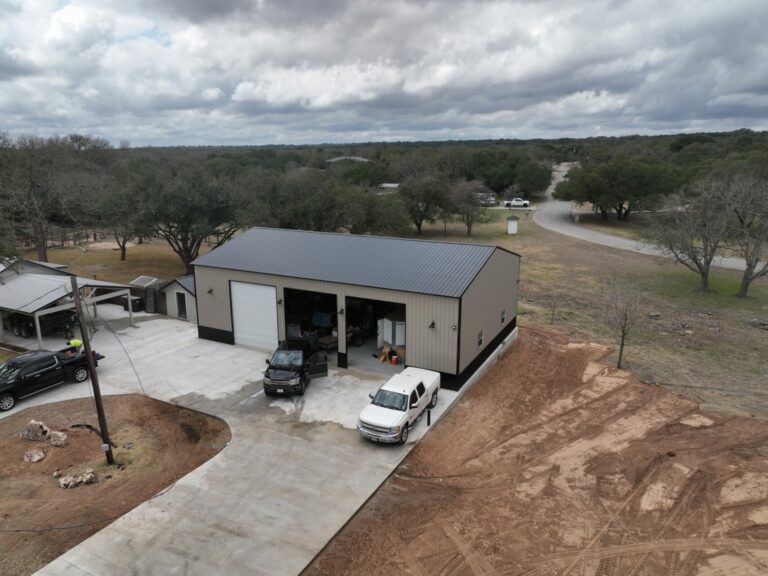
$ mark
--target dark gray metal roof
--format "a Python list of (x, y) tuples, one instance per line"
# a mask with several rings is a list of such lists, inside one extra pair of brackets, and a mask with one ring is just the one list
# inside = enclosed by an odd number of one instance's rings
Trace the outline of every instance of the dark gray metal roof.
[(403, 291), (459, 298), (497, 247), (486, 245), (424, 241), (407, 239), (262, 228), (252, 228), (198, 259), (193, 264), (203, 266)]
[(192, 295), (195, 296), (196, 294), (194, 276), (192, 275), (188, 275), (176, 278), (176, 282), (181, 285), (184, 289)]

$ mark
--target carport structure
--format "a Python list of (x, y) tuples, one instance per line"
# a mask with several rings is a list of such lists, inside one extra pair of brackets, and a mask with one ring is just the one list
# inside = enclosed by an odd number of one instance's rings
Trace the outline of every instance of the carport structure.
[[(516, 325), (520, 256), (497, 246), (264, 228), (253, 228), (194, 261), (199, 337), (268, 350), (287, 337), (309, 338), (320, 347), (337, 348), (339, 368), (357, 367), (355, 358), (371, 357), (383, 344), (405, 355), (406, 365), (442, 372), (444, 386), (459, 387), (505, 338), (516, 335)], [(361, 345), (364, 352), (354, 355)]]
[[(33, 319), (37, 335), (38, 347), (42, 348), (42, 338), (40, 321), (41, 317), (58, 312), (75, 308), (72, 298), (71, 274), (53, 269), (45, 272), (29, 272), (30, 266), (26, 263), (18, 269), (5, 269), (0, 272), (0, 340), (4, 337), (3, 319), (7, 313), (15, 313), (27, 315)], [(116, 298), (122, 295), (127, 296), (130, 304), (130, 288), (124, 285), (92, 279), (77, 277), (77, 284), (82, 296), (83, 305), (89, 305)], [(128, 312), (131, 325), (133, 325), (133, 314), (129, 304)]]

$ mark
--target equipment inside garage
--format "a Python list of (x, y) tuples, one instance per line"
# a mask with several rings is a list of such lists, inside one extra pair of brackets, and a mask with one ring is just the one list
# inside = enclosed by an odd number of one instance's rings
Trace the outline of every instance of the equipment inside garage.
[(372, 358), (381, 363), (389, 363), (395, 356), (398, 363), (404, 364), (406, 360), (406, 308), (404, 304), (352, 297), (347, 297), (345, 305), (348, 353), (348, 365), (352, 367), (370, 365)]
[(302, 338), (308, 340), (312, 346), (327, 350), (336, 349), (338, 340), (337, 325), (337, 299), (335, 294), (331, 294), (286, 288), (284, 292), (284, 297), (286, 332), (287, 338)]

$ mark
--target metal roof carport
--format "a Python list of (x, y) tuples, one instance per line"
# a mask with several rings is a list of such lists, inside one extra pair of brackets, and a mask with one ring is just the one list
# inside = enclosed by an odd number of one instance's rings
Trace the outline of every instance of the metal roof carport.
[[(50, 306), (61, 300), (72, 296), (71, 275), (43, 274), (20, 272), (9, 270), (0, 275), (0, 310), (9, 312), (26, 314), (34, 316), (39, 348), (42, 347), (39, 318), (52, 313), (75, 308), (74, 302), (68, 302), (55, 306)], [(92, 279), (77, 277), (77, 285), (80, 290), (91, 289), (89, 294), (83, 298), (83, 304), (87, 305), (114, 298), (123, 294), (128, 296), (128, 312), (131, 325), (133, 325), (133, 315), (130, 304), (130, 288), (125, 285)], [(110, 289), (109, 293), (95, 296), (97, 289)], [(2, 322), (0, 322), (0, 338), (4, 337)]]

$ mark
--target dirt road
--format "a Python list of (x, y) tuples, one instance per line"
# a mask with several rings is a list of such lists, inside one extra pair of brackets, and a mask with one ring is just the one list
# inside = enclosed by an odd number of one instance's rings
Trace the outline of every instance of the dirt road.
[(515, 575), (591, 576), (648, 575), (681, 576), (728, 574), (768, 575), (768, 422), (749, 418), (730, 418), (700, 411), (696, 403), (659, 388), (639, 383), (633, 375), (607, 367), (599, 361), (607, 352), (601, 346), (571, 342), (563, 335), (541, 329), (523, 329), (520, 339), (405, 461), (400, 468), (304, 573), (308, 574)]

